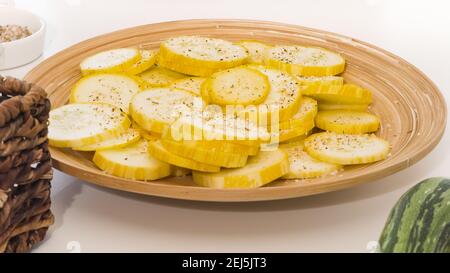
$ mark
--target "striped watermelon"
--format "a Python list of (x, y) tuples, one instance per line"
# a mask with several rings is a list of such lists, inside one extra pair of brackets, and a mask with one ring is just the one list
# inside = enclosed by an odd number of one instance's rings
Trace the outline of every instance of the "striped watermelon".
[(450, 253), (450, 179), (437, 177), (424, 180), (416, 185), (403, 195), (393, 208), (390, 214), (380, 238), (380, 251), (387, 253), (393, 252), (420, 253), (425, 252)]

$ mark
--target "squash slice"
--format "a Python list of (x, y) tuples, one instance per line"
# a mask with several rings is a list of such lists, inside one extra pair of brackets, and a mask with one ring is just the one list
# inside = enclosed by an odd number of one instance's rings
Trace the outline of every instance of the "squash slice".
[[(280, 122), (288, 120), (290, 118), (298, 111), (301, 99), (301, 90), (295, 78), (284, 72), (276, 69), (273, 69), (258, 65), (249, 65), (250, 68), (258, 70), (268, 77), (270, 84), (270, 91), (266, 98), (257, 108), (259, 119), (259, 124), (264, 124), (264, 121), (261, 122), (262, 119), (266, 119), (266, 124), (270, 124), (274, 122)], [(249, 111), (245, 110), (244, 112), (251, 112), (255, 110), (250, 109)]]
[(202, 186), (220, 189), (229, 188), (243, 189), (246, 188), (256, 188), (267, 184), (279, 178), (288, 173), (289, 169), (288, 157), (286, 153), (280, 150), (276, 150), (274, 151), (262, 151), (256, 156), (249, 158), (247, 165), (241, 168), (233, 169), (223, 169), (218, 173), (208, 174), (210, 173), (193, 172), (193, 179), (195, 183)]
[(338, 110), (345, 110), (354, 111), (365, 112), (368, 110), (369, 106), (368, 104), (337, 104), (325, 103), (321, 102), (323, 103), (318, 104), (318, 107), (319, 111)]
[(315, 119), (316, 126), (322, 130), (334, 132), (338, 133), (353, 134), (359, 134), (377, 131), (380, 125), (380, 121), (378, 117), (372, 114), (364, 112), (350, 111), (335, 110), (333, 111), (319, 111)]
[(300, 127), (307, 123), (310, 123), (315, 117), (317, 113), (317, 101), (311, 98), (305, 97), (303, 97), (300, 103), (300, 105), (299, 109), (290, 119), (279, 124), (279, 128), (282, 129), (292, 129), (298, 127)]
[(99, 73), (101, 74), (91, 74), (80, 79), (73, 88), (70, 95), (70, 103), (96, 102), (103, 103), (108, 103), (118, 107), (128, 114), (129, 110), (129, 104), (133, 96), (141, 90), (140, 82), (134, 77), (122, 74)]
[(201, 87), (204, 82), (205, 82), (206, 78), (200, 77), (189, 77), (187, 78), (183, 78), (175, 81), (170, 84), (169, 87), (177, 89), (179, 89), (190, 92), (198, 96), (201, 96)]
[(245, 63), (248, 57), (248, 53), (244, 47), (225, 40), (198, 36), (178, 36), (180, 37), (171, 38), (161, 43), (160, 48), (158, 62), (160, 66), (182, 73), (195, 76), (208, 76), (218, 71), (234, 67)]
[(102, 170), (109, 174), (120, 177), (125, 178), (139, 180), (156, 180), (170, 175), (172, 170), (171, 165), (156, 159), (148, 153), (148, 142), (142, 139), (141, 140), (124, 148), (96, 151), (93, 158), (93, 162)]
[(95, 103), (97, 104), (80, 103), (82, 104), (68, 104), (50, 111), (49, 120), (48, 136), (50, 145), (56, 147), (77, 147), (89, 145), (109, 139), (119, 134), (131, 126), (131, 122), (125, 113), (123, 113), (120, 109), (109, 104)]
[(142, 73), (138, 74), (139, 77), (146, 82), (149, 87), (164, 87), (169, 85), (177, 80), (182, 79), (187, 77), (186, 75), (158, 66), (151, 68)]
[(160, 140), (149, 142), (149, 153), (154, 157), (164, 162), (166, 162), (179, 167), (205, 172), (220, 172), (220, 167), (198, 162), (178, 155), (171, 152), (166, 149), (162, 144)]
[(323, 132), (309, 136), (305, 141), (305, 151), (311, 156), (322, 161), (331, 163), (344, 165), (369, 163), (385, 159), (388, 155), (390, 147), (388, 142), (372, 134), (352, 135), (354, 134), (339, 134), (331, 132)]
[(266, 52), (265, 64), (272, 67), (286, 71), (294, 75), (311, 76), (332, 76), (343, 72), (345, 68), (345, 60), (339, 54), (322, 48), (297, 46), (277, 46), (273, 47)]
[(303, 149), (303, 143), (298, 142), (279, 146), (281, 149), (285, 151), (288, 155), (289, 162), (290, 166), (289, 171), (283, 178), (288, 179), (306, 179), (320, 177), (331, 173), (336, 172), (342, 168), (342, 166), (337, 164), (323, 162), (316, 159), (308, 155)]
[[(207, 141), (224, 141), (236, 144), (251, 146), (257, 146), (262, 142), (269, 140), (270, 135), (266, 127), (262, 127), (248, 120), (232, 115), (224, 114), (221, 108), (216, 105), (210, 105), (200, 111), (186, 111), (181, 115), (179, 119), (175, 121), (163, 135), (165, 138), (177, 141), (184, 140)], [(218, 109), (210, 106), (218, 107)]]
[(211, 165), (225, 167), (229, 168), (233, 168), (245, 166), (247, 162), (248, 155), (226, 152), (216, 149), (212, 148), (208, 149), (201, 147), (192, 142), (180, 141), (174, 141), (167, 139), (162, 139), (161, 141), (163, 146), (171, 153), (203, 163)]
[(191, 93), (181, 90), (174, 90), (167, 88), (155, 88), (145, 90), (135, 95), (132, 99), (130, 105), (130, 113), (133, 119), (142, 129), (159, 134), (163, 132), (164, 128), (168, 126), (176, 120), (180, 114), (186, 111), (189, 111), (193, 105), (195, 96)]
[(307, 88), (303, 91), (303, 95), (311, 97), (318, 100), (319, 104), (323, 103), (332, 104), (368, 104), (372, 103), (372, 93), (368, 90), (356, 85), (352, 84), (344, 84), (343, 86), (335, 85), (322, 85), (317, 88)]
[(296, 78), (298, 82), (302, 85), (310, 86), (331, 85), (337, 85), (342, 86), (344, 83), (344, 78), (339, 76), (329, 76), (317, 77), (313, 76), (307, 77), (301, 76), (297, 76)]
[(135, 48), (119, 48), (101, 52), (86, 58), (80, 64), (80, 68), (83, 75), (86, 75), (92, 73), (123, 72), (127, 70), (128, 68), (141, 59), (141, 56), (139, 50)]
[(262, 64), (267, 50), (273, 47), (264, 43), (252, 40), (242, 40), (244, 41), (239, 41), (237, 44), (241, 45), (247, 49), (249, 55), (248, 62), (254, 64)]
[(119, 148), (124, 147), (136, 142), (140, 139), (140, 132), (136, 129), (130, 128), (125, 130), (113, 138), (105, 140), (88, 145), (73, 148), (74, 150), (83, 151), (92, 151)]
[(155, 50), (140, 50), (141, 59), (129, 67), (127, 68), (125, 72), (129, 74), (134, 75), (138, 74), (150, 68), (155, 64), (157, 55), (157, 51)]
[(262, 103), (268, 95), (270, 88), (270, 83), (267, 76), (259, 71), (244, 66), (233, 68), (218, 72), (212, 75), (207, 79), (207, 83), (203, 84), (201, 94), (204, 94), (204, 100), (209, 103), (221, 105), (254, 105)]

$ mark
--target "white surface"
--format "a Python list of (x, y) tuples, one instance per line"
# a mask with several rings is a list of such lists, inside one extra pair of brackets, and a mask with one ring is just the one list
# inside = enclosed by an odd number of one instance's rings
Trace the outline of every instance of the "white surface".
[(11, 6), (4, 6), (0, 8), (0, 25), (13, 25), (26, 26), (31, 32), (30, 36), (17, 40), (0, 43), (0, 69), (11, 69), (31, 62), (38, 58), (43, 53), (46, 26), (45, 22), (40, 18), (31, 12)]
[[(118, 192), (89, 185), (57, 171), (53, 183), (53, 210), (56, 216), (56, 224), (51, 228), (48, 238), (35, 252), (67, 252), (71, 249), (85, 251), (136, 251), (165, 252), (188, 251), (198, 252), (219, 251), (275, 251), (304, 252), (311, 251), (330, 252), (343, 251), (368, 252), (366, 247), (369, 242), (377, 239), (390, 209), (401, 194), (422, 179), (433, 176), (450, 176), (450, 139), (448, 125), (445, 135), (438, 147), (426, 158), (410, 168), (389, 177), (361, 186), (338, 192), (303, 198), (282, 201), (234, 204), (190, 202), (165, 199)], [(213, 1), (204, 0), (152, 1), (61, 0), (33, 1), (17, 0), (16, 6), (26, 8), (42, 16), (49, 23), (48, 41), (43, 58), (19, 69), (0, 71), (1, 74), (21, 77), (43, 59), (72, 44), (97, 35), (126, 27), (162, 21), (195, 18), (242, 18), (268, 20), (290, 23), (336, 32), (369, 42), (388, 50), (404, 58), (418, 67), (436, 83), (449, 101), (450, 83), (448, 75), (450, 68), (450, 21), (448, 1), (303, 1), (243, 0)]]

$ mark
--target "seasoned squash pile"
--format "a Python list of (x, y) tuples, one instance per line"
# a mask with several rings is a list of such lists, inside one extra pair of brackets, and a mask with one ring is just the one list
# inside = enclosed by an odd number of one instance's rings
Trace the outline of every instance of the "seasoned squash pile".
[(309, 179), (335, 174), (348, 165), (369, 163), (385, 159), (390, 151), (389, 143), (373, 134), (380, 129), (380, 118), (369, 112), (373, 94), (364, 87), (345, 81), (341, 75), (345, 69), (345, 60), (340, 54), (321, 48), (296, 45), (272, 45), (250, 40), (235, 42), (214, 38), (194, 36), (179, 36), (162, 42), (158, 50), (123, 48), (107, 50), (88, 57), (80, 63), (82, 77), (72, 88), (69, 103), (50, 112), (49, 145), (84, 152), (92, 152), (95, 165), (106, 173), (124, 178), (148, 181), (166, 177), (191, 175), (198, 185), (215, 188), (253, 188), (262, 186), (278, 179)]

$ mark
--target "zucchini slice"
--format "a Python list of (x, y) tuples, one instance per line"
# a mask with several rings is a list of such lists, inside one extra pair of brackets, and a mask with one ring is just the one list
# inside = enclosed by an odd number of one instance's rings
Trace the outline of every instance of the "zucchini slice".
[(208, 174), (210, 173), (193, 172), (193, 179), (195, 183), (202, 186), (220, 189), (229, 188), (235, 188), (239, 189), (260, 187), (269, 183), (279, 178), (288, 173), (289, 169), (289, 166), (287, 154), (283, 151), (279, 150), (273, 151), (262, 151), (257, 155), (249, 158), (247, 165), (241, 168), (233, 169), (223, 169), (218, 173)]
[(171, 83), (169, 87), (177, 89), (179, 89), (190, 92), (198, 96), (201, 96), (201, 87), (204, 82), (205, 82), (206, 78), (202, 77), (190, 77), (186, 78), (182, 78)]
[(172, 165), (171, 176), (174, 177), (184, 177), (192, 174), (192, 170)]
[[(210, 105), (201, 111), (185, 111), (176, 122), (174, 122), (164, 134), (165, 138), (178, 141), (183, 140), (208, 141), (225, 141), (231, 143), (249, 146), (258, 146), (262, 142), (271, 139), (266, 127), (262, 127), (250, 121), (237, 116), (224, 114), (221, 108), (217, 105)], [(219, 107), (220, 109), (211, 108), (211, 106)]]
[(169, 151), (163, 146), (160, 140), (149, 142), (149, 153), (154, 157), (164, 162), (166, 162), (179, 167), (205, 172), (219, 172), (221, 167), (198, 162), (181, 156), (180, 156)]
[(193, 105), (195, 96), (191, 93), (181, 90), (174, 90), (167, 88), (155, 88), (145, 90), (135, 95), (132, 99), (130, 105), (130, 113), (133, 119), (142, 129), (159, 134), (163, 132), (164, 128), (174, 122), (180, 114), (186, 111), (190, 111), (190, 109)]
[(174, 141), (167, 139), (162, 139), (161, 141), (163, 146), (170, 152), (177, 155), (194, 160), (198, 162), (221, 167), (233, 168), (245, 166), (247, 162), (248, 155), (226, 152), (214, 148), (206, 149), (199, 146), (192, 142), (178, 141)]
[(187, 76), (183, 74), (174, 71), (158, 66), (156, 66), (140, 74), (137, 75), (142, 79), (151, 87), (164, 87), (169, 85), (175, 81), (181, 79), (186, 78)]
[(109, 139), (124, 131), (131, 125), (131, 121), (128, 119), (127, 115), (118, 108), (108, 104), (94, 104), (83, 103), (79, 104), (69, 104), (50, 111), (49, 121), (48, 136), (50, 145), (57, 147), (77, 147), (89, 145)]
[(158, 62), (163, 67), (182, 73), (195, 76), (207, 76), (218, 71), (234, 67), (242, 64), (246, 62), (248, 57), (248, 53), (244, 47), (225, 40), (198, 36), (178, 36), (180, 37), (171, 38), (161, 43), (160, 48)]
[(285, 151), (288, 155), (289, 162), (290, 166), (289, 171), (283, 178), (288, 179), (306, 179), (320, 177), (337, 171), (343, 168), (341, 165), (330, 163), (320, 161), (308, 155), (303, 149), (302, 143), (293, 143), (285, 145), (281, 145), (280, 148)]
[(201, 87), (207, 89), (200, 92), (205, 95), (205, 100), (212, 104), (225, 105), (243, 105), (243, 106), (259, 104), (264, 101), (268, 94), (270, 89), (270, 83), (266, 75), (257, 70), (251, 69), (245, 66), (233, 68), (218, 72), (212, 75), (208, 79), (206, 84)]
[(123, 72), (135, 63), (141, 59), (141, 56), (139, 50), (135, 48), (119, 48), (101, 52), (86, 58), (80, 64), (80, 68), (83, 75), (86, 75), (91, 73), (112, 72)]
[(346, 110), (353, 111), (366, 112), (368, 109), (369, 105), (367, 104), (338, 104), (324, 103), (320, 103), (318, 106), (319, 111), (336, 110)]
[(155, 63), (156, 61), (157, 51), (155, 50), (140, 50), (141, 59), (129, 67), (127, 68), (125, 72), (132, 75), (136, 75), (151, 68)]
[(278, 139), (278, 142), (285, 142), (290, 140), (294, 138), (300, 137), (305, 135), (313, 129), (315, 125), (314, 123), (314, 119), (310, 119), (312, 120), (307, 120), (299, 126), (291, 128), (284, 129), (280, 129), (278, 133), (272, 133), (272, 138), (270, 139), (274, 140)]
[(305, 151), (311, 156), (322, 161), (331, 163), (345, 165), (369, 163), (385, 159), (388, 155), (390, 148), (390, 146), (388, 142), (372, 134), (364, 134), (360, 135), (348, 134), (339, 134), (332, 132), (323, 132), (309, 136), (305, 141)]
[[(201, 149), (212, 149), (225, 152), (225, 153), (229, 153), (250, 155), (256, 155), (259, 151), (259, 145), (245, 145), (233, 143), (233, 142), (217, 140), (180, 140), (178, 141), (183, 142), (189, 145), (192, 145)], [(174, 141), (169, 134), (163, 134), (163, 138)]]
[(142, 139), (141, 140), (123, 148), (117, 149), (112, 149), (96, 151), (93, 158), (93, 162), (102, 170), (109, 174), (120, 177), (125, 178), (139, 180), (156, 180), (171, 175), (172, 168), (170, 164), (158, 160), (148, 153), (148, 142)]
[(124, 147), (136, 142), (140, 139), (140, 132), (136, 129), (130, 128), (125, 130), (113, 138), (112, 138), (98, 142), (92, 144), (79, 147), (74, 147), (73, 150), (84, 151), (92, 151), (110, 149), (119, 148)]
[(297, 76), (296, 78), (301, 85), (313, 86), (326, 85), (337, 85), (342, 86), (344, 83), (344, 78), (339, 76), (328, 76), (318, 77), (312, 76), (308, 77), (302, 76)]
[(237, 42), (237, 44), (241, 45), (247, 49), (249, 55), (248, 62), (254, 64), (262, 64), (267, 50), (271, 48), (272, 46), (266, 44), (258, 41), (250, 40), (245, 40)]
[(80, 79), (73, 88), (70, 95), (70, 103), (96, 102), (101, 103), (108, 103), (120, 108), (127, 113), (129, 112), (129, 104), (133, 96), (141, 90), (140, 82), (134, 78), (124, 74), (117, 74), (101, 73), (99, 74), (91, 74)]
[(351, 134), (359, 134), (377, 131), (380, 125), (380, 121), (378, 117), (372, 114), (364, 112), (336, 110), (329, 111), (319, 111), (315, 119), (316, 126), (322, 130), (334, 132), (338, 133)]
[(294, 46), (284, 46), (282, 45), (273, 47), (267, 51), (265, 63), (269, 66), (286, 71), (294, 75), (311, 76), (332, 76), (343, 72), (345, 68), (345, 61), (343, 57), (337, 53), (322, 48), (314, 47), (307, 47), (292, 45)]
[(258, 106), (259, 116), (262, 118), (266, 117), (268, 125), (276, 119), (272, 116), (275, 114), (278, 115), (278, 123), (289, 119), (298, 111), (301, 99), (301, 90), (298, 83), (295, 78), (285, 72), (279, 70), (257, 65), (249, 65), (250, 68), (258, 70), (267, 76), (271, 85), (269, 93), (264, 101)]
[(306, 97), (303, 97), (300, 103), (300, 106), (298, 111), (290, 119), (279, 124), (279, 128), (282, 129), (292, 129), (297, 127), (301, 127), (302, 125), (306, 123), (310, 123), (314, 119), (316, 115), (318, 110), (316, 109), (318, 108), (317, 103), (314, 99)]
[(320, 85), (319, 88), (307, 88), (303, 90), (303, 95), (311, 97), (318, 100), (319, 104), (323, 103), (332, 104), (355, 104), (359, 105), (364, 104), (368, 104), (372, 103), (372, 93), (368, 90), (354, 84), (344, 84), (343, 86), (335, 85)]

